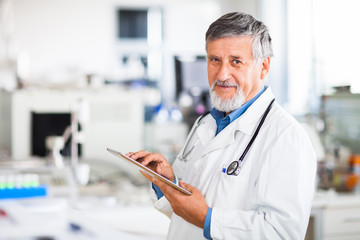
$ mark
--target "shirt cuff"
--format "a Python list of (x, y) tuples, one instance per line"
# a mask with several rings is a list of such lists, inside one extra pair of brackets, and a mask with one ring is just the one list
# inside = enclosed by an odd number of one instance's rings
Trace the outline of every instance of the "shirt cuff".
[(212, 208), (209, 208), (207, 212), (207, 213), (204, 224), (203, 232), (203, 236), (207, 239), (212, 240), (211, 236), (210, 235), (211, 218), (212, 212)]
[(154, 185), (152, 182), (152, 187), (155, 192), (155, 193), (157, 197), (157, 199), (159, 199), (163, 196), (165, 195), (163, 193), (157, 185)]
[[(164, 196), (164, 195), (160, 188), (154, 184), (152, 182), (152, 187), (155, 192), (156, 195), (158, 199), (159, 199)], [(177, 184), (177, 179), (175, 176), (174, 183)]]

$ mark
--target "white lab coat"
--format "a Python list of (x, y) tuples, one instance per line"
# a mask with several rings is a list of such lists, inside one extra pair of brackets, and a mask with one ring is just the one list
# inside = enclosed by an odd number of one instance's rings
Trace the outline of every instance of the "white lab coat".
[[(215, 136), (217, 126), (211, 115), (206, 116), (190, 140), (190, 145), (198, 139), (200, 139), (186, 162), (176, 159), (173, 165), (174, 170), (177, 177), (199, 189), (204, 196), (209, 206), (213, 208), (211, 220), (211, 235), (213, 239), (304, 239), (310, 214), (315, 185), (316, 165), (315, 153), (309, 138), (297, 121), (287, 113), (275, 102), (253, 144), (242, 163), (238, 176), (230, 176), (221, 171), (233, 161), (238, 160), (251, 138), (266, 108), (274, 97), (269, 86), (262, 95), (248, 108), (246, 112)], [(173, 212), (169, 203), (165, 197), (156, 200), (154, 195), (154, 207), (169, 216), (171, 220), (167, 239), (204, 239), (203, 230), (187, 222)]]

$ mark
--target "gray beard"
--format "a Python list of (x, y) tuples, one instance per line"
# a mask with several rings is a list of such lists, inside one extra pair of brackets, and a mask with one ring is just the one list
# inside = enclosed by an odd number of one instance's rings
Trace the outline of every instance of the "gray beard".
[[(226, 81), (223, 81), (215, 80), (212, 85), (209, 91), (211, 100), (213, 107), (219, 111), (229, 113), (240, 107), (245, 101), (244, 93), (240, 90), (238, 85), (232, 84)], [(236, 92), (234, 96), (232, 98), (228, 99), (223, 99), (216, 94), (214, 87), (215, 85), (226, 86), (236, 86)]]

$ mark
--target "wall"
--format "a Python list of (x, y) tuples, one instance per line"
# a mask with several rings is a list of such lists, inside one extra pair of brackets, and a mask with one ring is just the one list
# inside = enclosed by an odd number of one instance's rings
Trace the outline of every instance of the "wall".
[(287, 11), (287, 0), (260, 0), (259, 4), (261, 5), (260, 16), (261, 14), (261, 20), (268, 26), (270, 34), (272, 38), (274, 56), (271, 60), (271, 64), (270, 71), (268, 76), (268, 80), (275, 95), (278, 102), (282, 105), (286, 104), (289, 100), (288, 93), (288, 51), (287, 47), (288, 45), (287, 41), (288, 37), (287, 33), (288, 31), (287, 19), (288, 17), (286, 13)]
[(120, 60), (123, 50), (138, 46), (130, 42), (120, 42), (116, 40), (115, 10), (122, 6), (138, 7), (145, 6), (161, 6), (163, 10), (164, 40), (162, 46), (163, 60), (159, 64), (163, 64), (163, 76), (162, 83), (167, 91), (173, 92), (172, 54), (181, 53), (204, 53), (203, 45), (203, 35), (208, 24), (219, 14), (217, 1), (158, 1), (129, 1), (105, 0), (101, 1), (91, 0), (54, 0), (50, 1), (44, 0), (34, 0), (30, 1), (14, 0), (14, 33), (19, 54), (28, 56), (30, 68), (29, 77), (34, 82), (42, 82), (62, 83), (77, 80), (87, 73), (94, 73), (106, 77), (113, 77), (120, 67)]
[(67, 80), (65, 74), (69, 73), (86, 72), (91, 72), (104, 73), (111, 49), (113, 34), (113, 29), (110, 2), (104, 5), (101, 1), (89, 0), (91, 1), (79, 0), (75, 1), (67, 0), (62, 1), (56, 0), (51, 1), (41, 0), (26, 1), (20, 0), (14, 0), (14, 36), (19, 54), (28, 55), (32, 79), (38, 81), (63, 81)]
[(288, 42), (288, 81), (289, 87), (288, 91), (289, 99), (289, 103), (288, 110), (295, 115), (301, 115), (309, 112), (310, 108), (314, 103), (314, 98), (309, 97), (314, 94), (315, 86), (314, 88), (313, 49), (313, 42), (312, 12), (312, 0), (306, 0), (304, 1), (289, 1), (287, 6), (288, 14), (288, 30), (287, 34)]
[(253, 15), (258, 18), (262, 17), (260, 16), (259, 5), (260, 0), (223, 0), (218, 2), (222, 3), (221, 4), (221, 10), (223, 13), (237, 11), (248, 13)]
[(94, 0), (34, 0), (30, 1), (18, 0), (13, 0), (14, 24), (13, 35), (18, 55), (22, 57), (25, 68), (23, 75), (30, 81), (42, 83), (46, 82), (61, 83), (82, 79), (84, 74), (93, 73), (106, 77), (113, 76), (119, 69), (119, 59), (124, 49), (131, 49), (131, 43), (121, 43), (116, 40), (115, 9), (122, 6), (139, 7), (160, 6), (163, 10), (163, 28), (164, 40), (160, 50), (163, 57), (161, 61), (162, 77), (160, 81), (162, 86), (165, 99), (171, 101), (175, 92), (174, 79), (173, 56), (177, 54), (205, 54), (204, 45), (204, 35), (208, 25), (223, 13), (230, 11), (242, 11), (257, 14), (257, 1), (249, 0), (240, 1), (232, 0), (200, 0), (196, 1), (186, 0), (155, 0), (149, 1), (131, 0), (104, 0), (100, 1)]

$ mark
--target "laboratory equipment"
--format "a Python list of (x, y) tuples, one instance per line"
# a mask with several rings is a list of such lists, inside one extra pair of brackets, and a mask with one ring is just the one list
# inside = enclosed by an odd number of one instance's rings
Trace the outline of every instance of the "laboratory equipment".
[(39, 175), (30, 173), (24, 174), (0, 174), (0, 199), (15, 199), (33, 197), (42, 197), (47, 195), (47, 185), (39, 185)]
[(64, 147), (65, 146), (65, 142), (63, 137), (61, 136), (49, 136), (45, 138), (46, 147), (49, 151), (50, 149), (50, 160), (51, 164), (59, 168), (65, 167), (64, 166), (63, 157), (60, 152)]
[[(71, 123), (71, 115), (73, 106), (81, 99), (88, 102), (89, 106), (89, 121), (79, 126), (85, 137), (84, 141), (79, 147), (79, 155), (83, 158), (108, 160), (112, 158), (106, 152), (106, 146), (113, 146), (122, 151), (127, 151), (133, 149), (143, 149), (144, 121), (144, 105), (141, 91), (131, 91), (124, 89), (115, 87), (96, 90), (92, 89), (43, 90), (21, 90), (10, 93), (4, 92), (0, 92), (0, 110), (1, 114), (0, 129), (0, 145), (11, 153), (10, 158), (16, 160), (25, 160), (33, 156), (46, 157), (46, 151), (45, 139), (49, 136), (62, 136), (65, 130)], [(62, 156), (70, 156), (69, 152), (65, 153), (63, 148)]]
[(324, 95), (322, 96), (321, 117), (323, 118), (325, 125), (325, 130), (322, 134), (326, 150), (331, 150), (338, 146), (337, 145), (348, 147), (351, 151), (352, 154), (360, 154), (360, 94), (353, 94), (349, 91), (339, 91), (332, 94)]
[(40, 159), (31, 159), (24, 161), (19, 160), (17, 161), (0, 161), (0, 187), (3, 191), (2, 194), (7, 194), (8, 198), (37, 197), (48, 197), (53, 198), (57, 197), (69, 199), (69, 201), (75, 201), (77, 196), (77, 185), (72, 171), (67, 165), (62, 168), (58, 168), (47, 164), (47, 162)]

